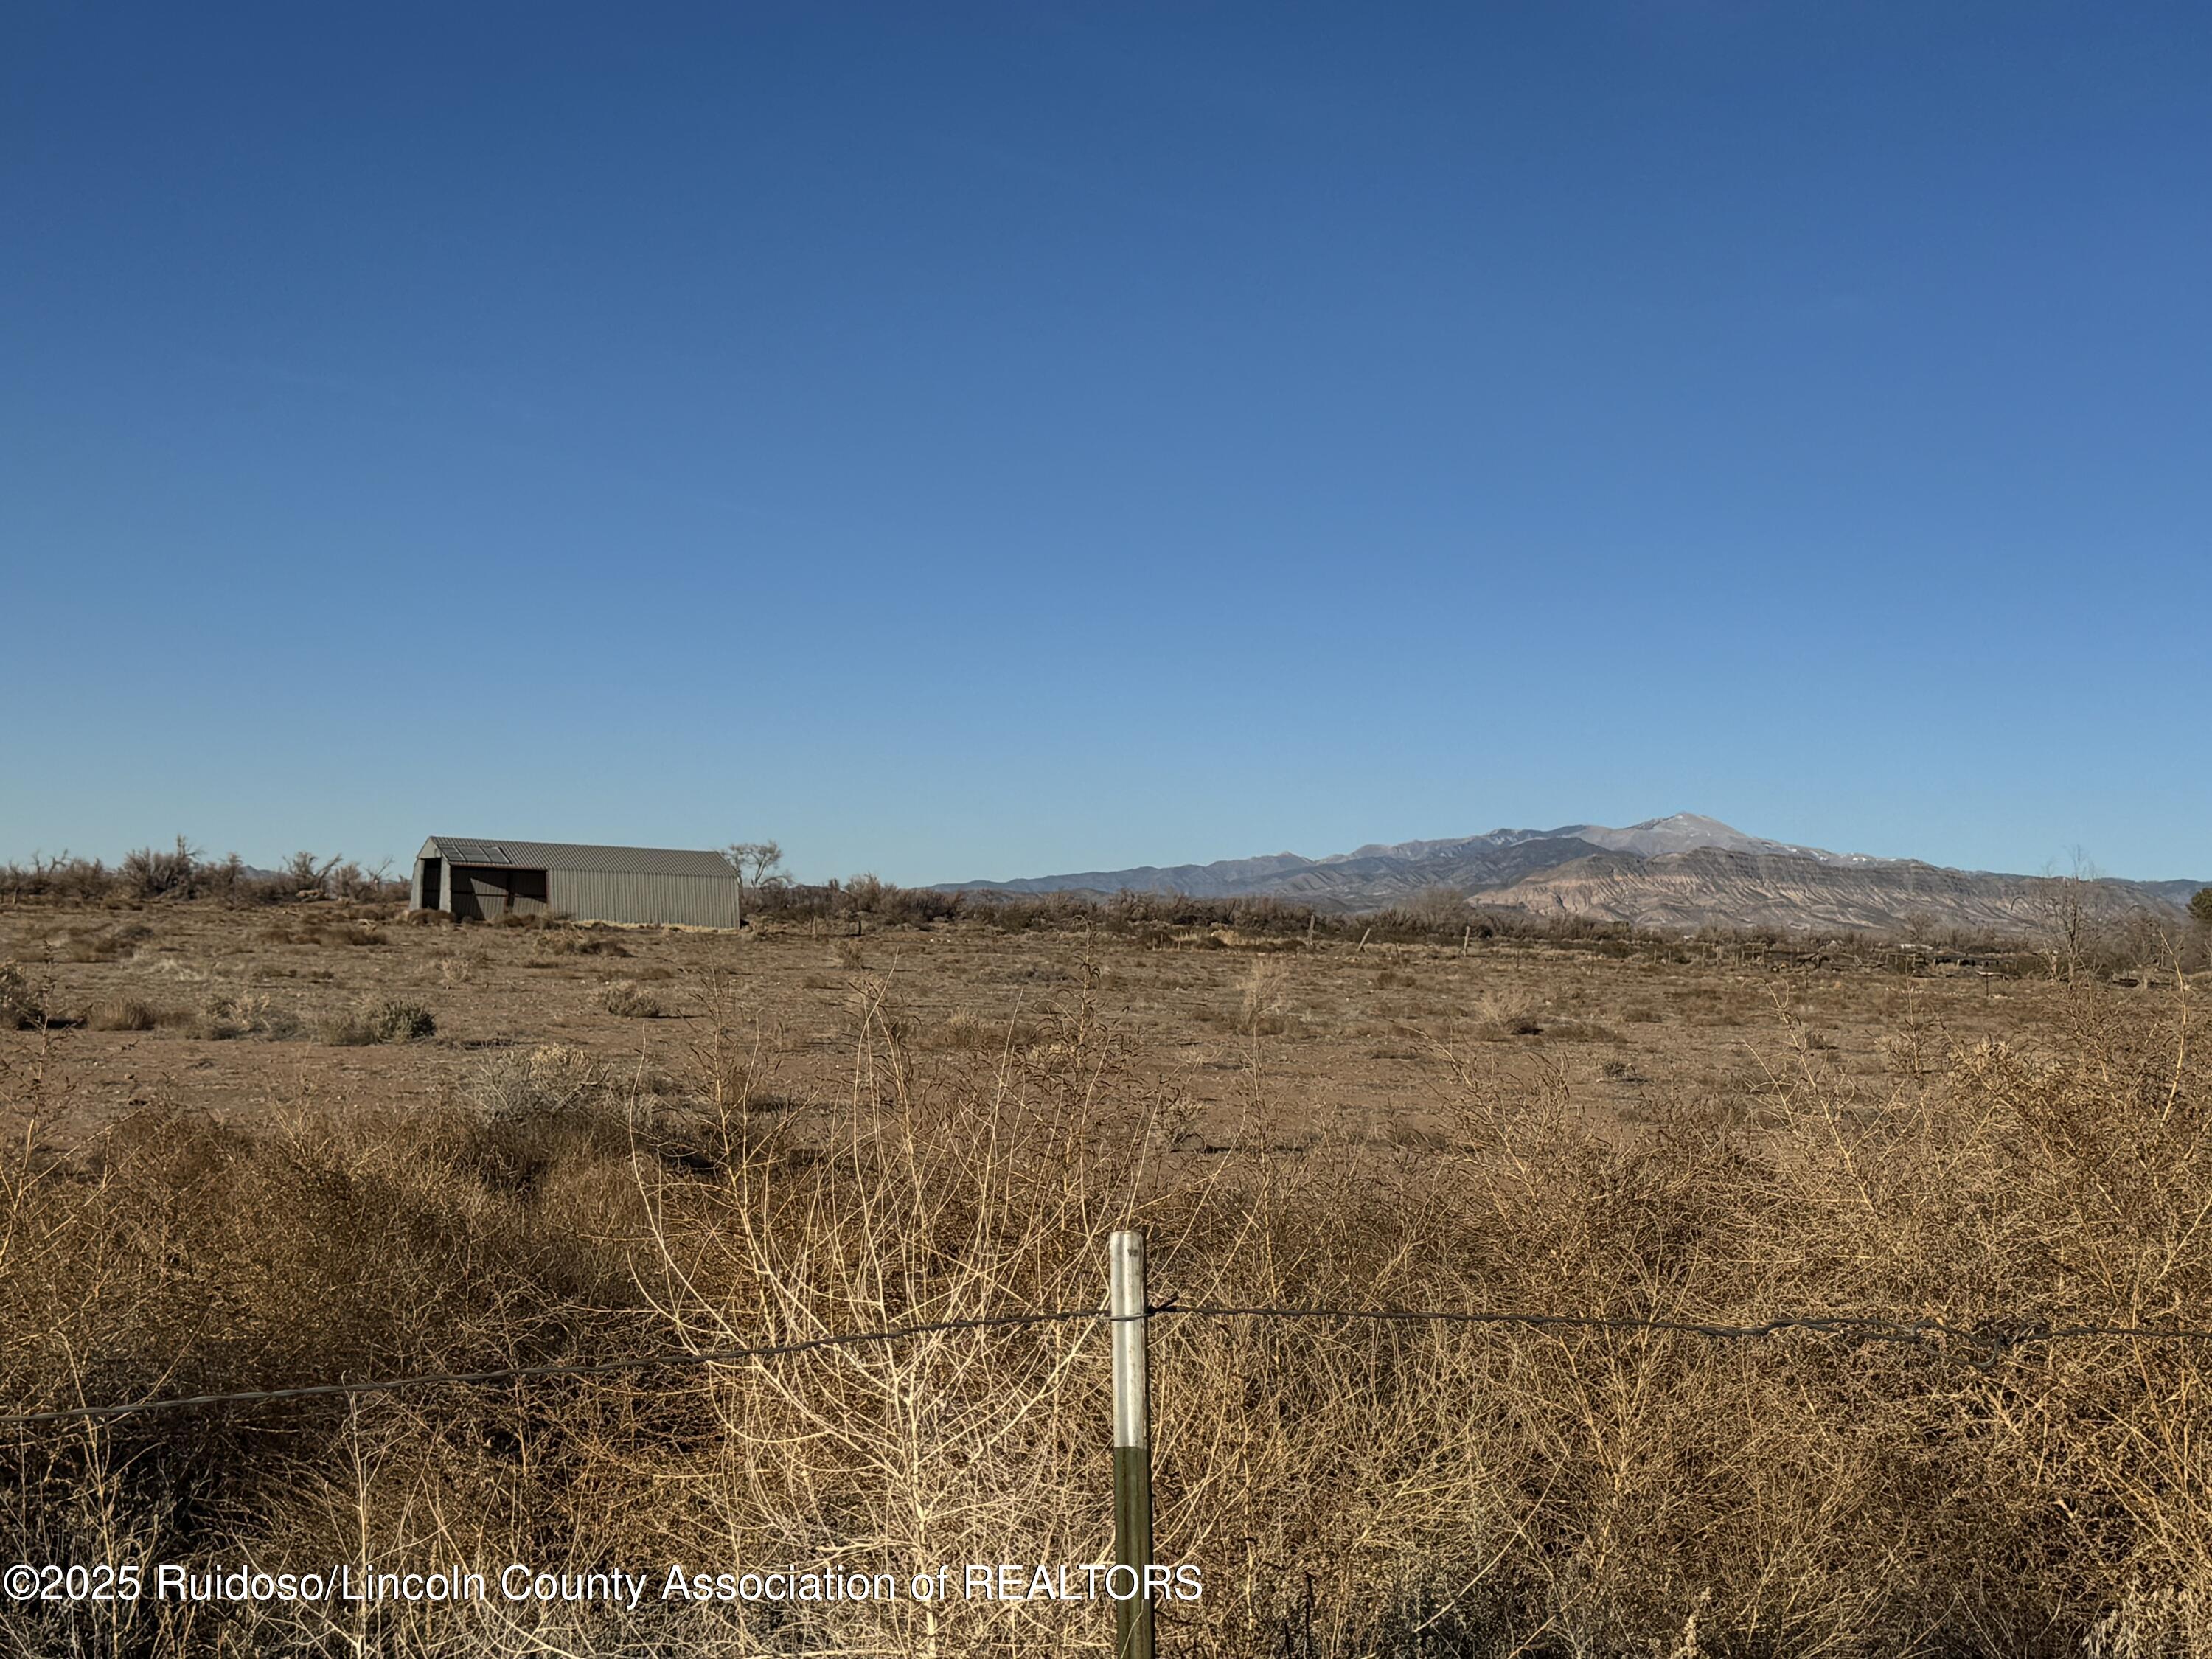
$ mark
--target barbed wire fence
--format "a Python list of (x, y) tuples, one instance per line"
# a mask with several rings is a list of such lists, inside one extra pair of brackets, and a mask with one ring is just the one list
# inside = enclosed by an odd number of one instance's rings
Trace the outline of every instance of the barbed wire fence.
[[(1126, 1231), (1110, 1236), (1108, 1306), (1021, 1311), (884, 1327), (750, 1346), (700, 1349), (595, 1361), (556, 1361), (470, 1370), (449, 1370), (36, 1409), (0, 1415), (0, 1429), (24, 1436), (34, 1429), (96, 1425), (167, 1412), (548, 1379), (598, 1378), (670, 1370), (756, 1364), (834, 1350), (970, 1332), (1078, 1324), (1105, 1324), (1114, 1336), (1115, 1567), (1130, 1569), (1138, 1585), (1152, 1565), (1148, 1327), (1167, 1319), (1284, 1321), (1580, 1331), (1681, 1336), (1718, 1343), (1758, 1342), (1798, 1333), (1855, 1345), (1912, 1345), (1935, 1348), (1984, 1370), (2025, 1349), (2076, 1340), (2099, 1340), (2162, 1343), (2212, 1342), (2212, 1327), (2097, 1322), (2057, 1324), (1993, 1319), (1966, 1326), (1936, 1319), (1836, 1313), (1793, 1312), (1742, 1324), (1662, 1316), (1525, 1310), (1223, 1304), (1148, 1297), (1142, 1235)], [(1117, 1655), (1121, 1659), (1153, 1659), (1149, 1600), (1136, 1594), (1117, 1603)]]
[(379, 1394), (447, 1385), (480, 1385), (538, 1378), (590, 1378), (696, 1366), (744, 1364), (851, 1346), (877, 1344), (968, 1331), (1089, 1322), (1109, 1326), (1133, 1319), (1239, 1318), (1574, 1329), (1683, 1335), (1724, 1342), (1762, 1340), (1798, 1332), (1863, 1343), (1913, 1344), (1984, 1350), (1984, 1358), (2035, 1346), (2094, 1338), (2179, 1342), (2212, 1341), (2212, 1328), (2082, 1324), (2050, 1327), (1994, 1322), (1966, 1326), (1931, 1320), (1828, 1314), (1789, 1314), (1750, 1324), (1726, 1324), (1659, 1317), (1566, 1314), (1517, 1310), (1463, 1310), (1187, 1304), (1173, 1297), (1147, 1305), (1142, 1315), (1118, 1316), (1100, 1309), (1054, 1310), (896, 1326), (749, 1347), (687, 1351), (593, 1362), (550, 1362), (467, 1371), (444, 1371), (97, 1404), (0, 1415), (0, 1431), (120, 1418), (186, 1408)]

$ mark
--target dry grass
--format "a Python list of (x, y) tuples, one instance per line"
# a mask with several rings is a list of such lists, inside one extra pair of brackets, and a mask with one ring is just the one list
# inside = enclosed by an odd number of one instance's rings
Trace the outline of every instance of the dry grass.
[[(417, 1042), (434, 1036), (437, 1025), (432, 1012), (420, 1004), (403, 999), (388, 997), (368, 1000), (354, 1010), (324, 1022), (316, 1032), (321, 1042), (336, 1047), (362, 1047), (380, 1043)], [(237, 1000), (224, 1005), (234, 1012), (251, 1006)]]
[[(651, 1063), (561, 1042), (443, 1056), (445, 1098), (414, 1111), (284, 1109), (246, 1127), (156, 1107), (75, 1146), (21, 1143), (0, 1181), (0, 1388), (24, 1405), (760, 1343), (1014, 1310), (1097, 1306), (1109, 1230), (1147, 1229), (1158, 1294), (1194, 1304), (1541, 1309), (1747, 1323), (1795, 1310), (1898, 1315), (2010, 1331), (2089, 1320), (2203, 1322), (2212, 1288), (2212, 1082), (2174, 998), (2061, 988), (2009, 1036), (1961, 1034), (1899, 994), (1878, 1057), (1833, 1042), (1857, 991), (1807, 981), (1782, 998), (1750, 985), (1559, 973), (1524, 984), (1493, 963), (1189, 952), (1079, 957), (992, 957), (993, 1000), (923, 1011), (897, 970), (778, 1002), (749, 970), (671, 978)], [(1162, 1552), (1204, 1567), (1206, 1599), (1168, 1609), (1166, 1652), (1263, 1656), (2212, 1655), (2205, 1353), (2183, 1344), (1865, 1346), (1807, 1334), (1734, 1345), (1668, 1334), (1165, 1317), (1154, 1328)], [(189, 1413), (31, 1436), (6, 1465), (6, 1559), (643, 1568), (825, 1562), (904, 1574), (943, 1561), (1097, 1560), (1108, 1539), (1104, 1332), (1081, 1324), (945, 1334), (752, 1365)], [(649, 1597), (636, 1615), (570, 1607), (283, 1609), (17, 1608), (10, 1644), (33, 1653), (672, 1651), (1021, 1654), (1103, 1650), (1105, 1610), (1042, 1602), (811, 1606), (775, 1630), (754, 1609), (664, 1607)], [(1402, 1006), (1404, 1117), (1376, 1133), (1364, 1112), (1316, 1104), (1283, 1058), (1346, 1045), (1300, 1034), (1371, 1025)], [(1736, 1021), (1694, 1069), (1647, 1049), (1583, 1060), (1570, 1029), (1621, 1002)], [(1201, 1107), (1133, 1030), (1171, 1030), (1242, 1055), (1231, 1095)], [(69, 1089), (67, 1045), (86, 1034), (11, 1038), (0, 1091), (35, 1104)], [(1639, 1091), (1636, 1125), (1588, 1109), (1591, 1089)]]
[(548, 951), (557, 954), (606, 956), (619, 958), (627, 958), (633, 953), (617, 939), (605, 933), (561, 931), (555, 933), (544, 944)]
[(91, 1030), (114, 1031), (149, 1031), (165, 1024), (180, 1024), (174, 1011), (159, 1008), (138, 998), (117, 995), (95, 1003), (86, 1012), (85, 1022)]
[(61, 960), (77, 963), (112, 962), (132, 955), (156, 937), (154, 929), (142, 923), (131, 922), (111, 925), (82, 925), (64, 930), (52, 943), (53, 953)]
[(607, 1012), (627, 1018), (659, 1018), (665, 1012), (658, 998), (644, 989), (636, 979), (623, 979), (602, 985), (599, 994), (599, 1004)]
[(46, 993), (19, 963), (0, 960), (0, 1027), (13, 1030), (36, 1030), (46, 1024), (49, 1017)]
[(264, 942), (294, 946), (373, 946), (386, 944), (386, 936), (377, 929), (355, 921), (327, 921), (311, 919), (295, 919), (262, 931), (260, 937)]

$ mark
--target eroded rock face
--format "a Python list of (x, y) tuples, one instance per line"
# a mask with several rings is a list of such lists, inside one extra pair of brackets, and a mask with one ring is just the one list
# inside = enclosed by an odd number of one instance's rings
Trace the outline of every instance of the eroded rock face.
[(1903, 860), (1840, 866), (1802, 856), (1707, 848), (1644, 858), (1618, 854), (1575, 861), (1484, 896), (1486, 904), (1523, 908), (1533, 914), (1583, 915), (1653, 927), (1694, 927), (1711, 924), (1792, 929), (1823, 927), (1900, 928), (1919, 920), (1950, 926), (2004, 930), (2030, 926), (2045, 914), (2036, 881), (2017, 877), (1969, 872)]

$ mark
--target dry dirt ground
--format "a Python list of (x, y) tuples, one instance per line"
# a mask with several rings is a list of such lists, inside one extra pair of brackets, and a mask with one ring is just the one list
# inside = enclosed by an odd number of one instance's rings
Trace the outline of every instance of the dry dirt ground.
[[(1472, 949), (1245, 939), (1216, 930), (1157, 937), (999, 932), (974, 925), (836, 939), (803, 926), (731, 933), (581, 926), (517, 927), (401, 921), (394, 909), (318, 905), (253, 911), (190, 904), (0, 911), (0, 961), (19, 964), (59, 1029), (0, 1033), (0, 1126), (73, 1139), (149, 1105), (251, 1122), (282, 1108), (347, 1109), (437, 1100), (487, 1051), (556, 1042), (629, 1067), (644, 1089), (665, 1089), (717, 1022), (759, 1050), (761, 1071), (793, 1105), (842, 1098), (851, 1088), (859, 1007), (878, 985), (917, 1056), (1030, 1042), (1041, 1021), (1084, 999), (1125, 1038), (1132, 1066), (1195, 1108), (1194, 1134), (1215, 1139), (1261, 1131), (1284, 1143), (1347, 1138), (1416, 1144), (1446, 1051), (1555, 1068), (1583, 1109), (1632, 1129), (1685, 1109), (1741, 1109), (1807, 1063), (1867, 1080), (1941, 1061), (1955, 1042), (2032, 1033), (2057, 988), (2031, 980), (1903, 973), (1875, 964), (1778, 963), (1726, 949), (1654, 943), (1627, 951), (1480, 942)], [(337, 1042), (347, 1016), (385, 999), (420, 1005), (435, 1018), (435, 1035), (417, 1041)]]

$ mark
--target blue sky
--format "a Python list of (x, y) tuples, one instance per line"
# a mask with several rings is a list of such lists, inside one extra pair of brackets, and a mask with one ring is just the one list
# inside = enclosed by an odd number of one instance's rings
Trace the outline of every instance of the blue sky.
[(1984, 867), (2039, 869), (2077, 846), (2118, 874), (2212, 877), (2212, 15), (2199, 5), (1594, 3), (1536, 6), (77, 6), (30, 0), (10, 13), (0, 79), (0, 857), (189, 837), (264, 864), (295, 847), (403, 858), (430, 831), (692, 845), (775, 836), (801, 872), (930, 881), (1164, 862), (1698, 810), (1772, 837)]

